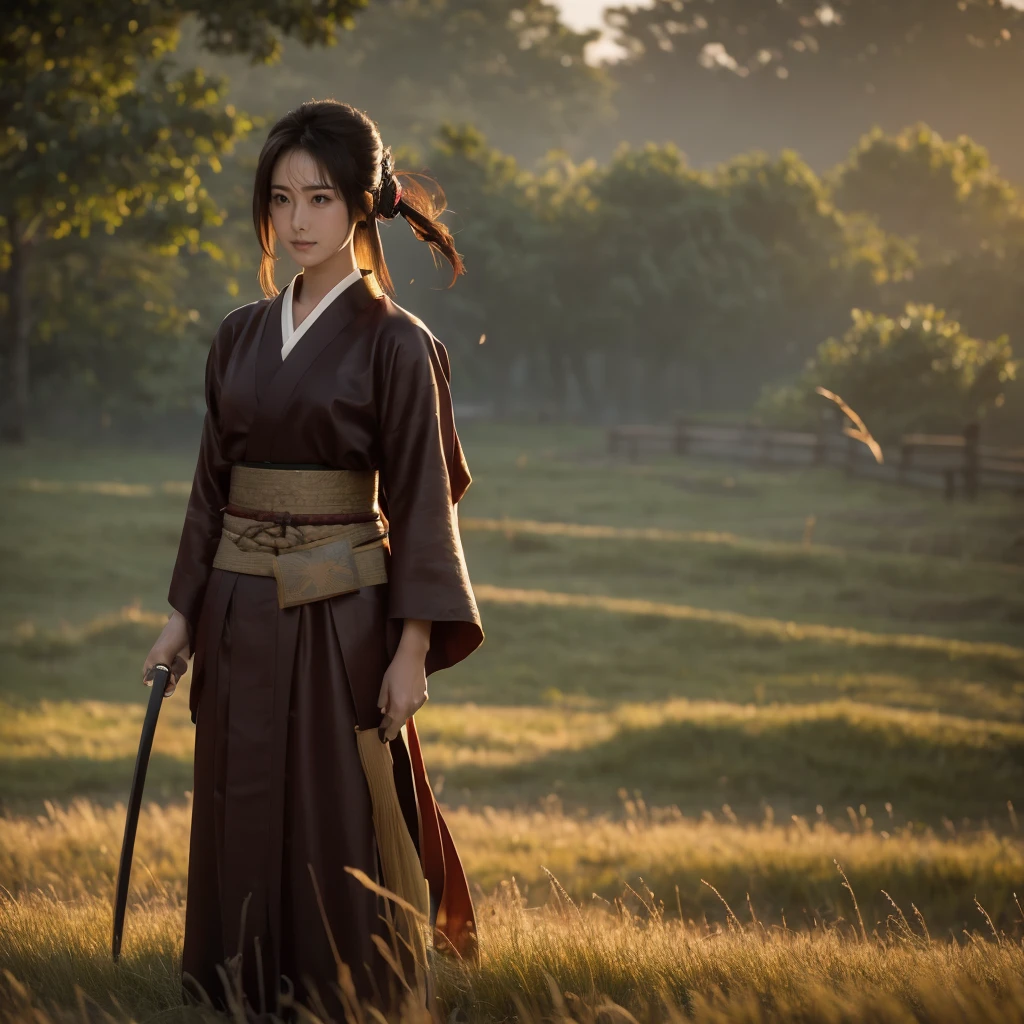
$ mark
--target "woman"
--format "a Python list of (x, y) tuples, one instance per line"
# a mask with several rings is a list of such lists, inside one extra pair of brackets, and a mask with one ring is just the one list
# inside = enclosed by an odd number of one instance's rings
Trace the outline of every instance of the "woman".
[[(260, 280), (267, 298), (229, 313), (214, 338), (206, 368), (207, 417), (169, 596), (174, 611), (144, 664), (144, 679), (158, 663), (172, 665), (171, 693), (191, 651), (196, 652), (189, 700), (196, 731), (194, 794), (183, 961), (186, 985), (217, 1000), (224, 988), (218, 969), (230, 958), (236, 983), (253, 1012), (275, 1011), (283, 991), (338, 1012), (336, 948), (359, 997), (388, 1002), (389, 972), (373, 942), (374, 933), (387, 937), (381, 897), (344, 868), (353, 866), (383, 886), (378, 838), (360, 743), (371, 729), (376, 751), (390, 749), (404, 843), (411, 841), (428, 884), (435, 935), (465, 955), (474, 949), (472, 908), (459, 859), (428, 787), (411, 716), (427, 699), (427, 675), (462, 660), (482, 642), (483, 634), (465, 564), (454, 506), (471, 482), (453, 420), (447, 352), (419, 320), (394, 303), (376, 220), (403, 215), (416, 236), (451, 263), (453, 283), (464, 266), (432, 196), (410, 179), (402, 189), (374, 122), (345, 103), (306, 102), (274, 125), (260, 155), (254, 186), (254, 222), (263, 253)], [(277, 241), (303, 270), (277, 295), (272, 272)]]

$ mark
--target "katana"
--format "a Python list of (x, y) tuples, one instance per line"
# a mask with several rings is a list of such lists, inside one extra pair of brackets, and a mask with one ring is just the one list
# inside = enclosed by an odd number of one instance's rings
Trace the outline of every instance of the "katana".
[(170, 668), (162, 663), (153, 668), (152, 689), (146, 710), (127, 808), (126, 821), (115, 890), (112, 942), (112, 956), (115, 963), (119, 960), (133, 854), (143, 790), (158, 718), (166, 687), (170, 679)]

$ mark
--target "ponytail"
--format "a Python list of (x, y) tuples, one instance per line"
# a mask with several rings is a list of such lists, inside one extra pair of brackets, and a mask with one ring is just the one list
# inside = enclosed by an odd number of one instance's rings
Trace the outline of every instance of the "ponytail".
[[(465, 273), (464, 261), (455, 246), (454, 238), (447, 227), (439, 218), (446, 208), (446, 198), (442, 189), (435, 180), (426, 175), (405, 171), (394, 171), (393, 177), (402, 179), (397, 201), (389, 218), (371, 205), (366, 219), (356, 229), (362, 228), (363, 253), (381, 287), (394, 296), (394, 286), (386, 265), (377, 220), (382, 219), (389, 220), (400, 215), (406, 220), (415, 237), (429, 245), (436, 264), (438, 255), (448, 262), (453, 272), (448, 288), (453, 286), (458, 276)], [(378, 195), (384, 199), (387, 194), (387, 178), (385, 175)], [(420, 184), (420, 180), (428, 182), (434, 187), (429, 189)]]

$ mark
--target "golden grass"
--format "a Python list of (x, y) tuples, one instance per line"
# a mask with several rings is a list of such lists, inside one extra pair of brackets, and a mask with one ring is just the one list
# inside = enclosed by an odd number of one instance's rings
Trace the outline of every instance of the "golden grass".
[[(805, 623), (666, 602), (588, 594), (563, 593), (546, 590), (504, 587), (487, 584), (476, 584), (473, 592), (480, 603), (523, 605), (537, 607), (585, 609), (619, 616), (645, 616), (709, 624), (736, 629), (751, 637), (766, 636), (785, 642), (814, 641), (840, 645), (941, 652), (952, 658), (983, 657), (1015, 662), (1024, 660), (1024, 648), (1002, 643), (970, 641), (922, 634), (883, 633), (812, 623)], [(10, 649), (41, 643), (78, 644), (128, 624), (141, 624), (160, 627), (167, 622), (167, 613), (148, 612), (135, 604), (76, 626), (64, 624), (57, 630), (39, 630), (32, 621), (24, 621), (0, 639)]]
[[(75, 1006), (77, 988), (108, 1009), (116, 1009), (112, 997), (128, 1012), (117, 1015), (122, 1020), (130, 1013), (137, 1018), (165, 1011), (179, 1003), (180, 952), (184, 921), (184, 904), (180, 899), (156, 894), (141, 904), (130, 900), (126, 920), (122, 961), (115, 965), (111, 957), (112, 904), (108, 896), (84, 895), (71, 900), (56, 899), (51, 893), (35, 892), (13, 900), (0, 894), (0, 963), (11, 976), (26, 985), (28, 993), (43, 993), (58, 1005)], [(8, 1010), (17, 1006), (13, 993), (8, 993)], [(6, 1019), (33, 1020), (28, 1015)], [(0, 1007), (0, 1022), (6, 1018)]]
[[(741, 824), (725, 812), (700, 819), (687, 818), (673, 808), (648, 810), (640, 797), (624, 797), (629, 816), (622, 820), (603, 815), (582, 817), (563, 814), (554, 801), (551, 808), (532, 811), (512, 811), (486, 808), (480, 813), (460, 809), (449, 816), (470, 874), (486, 891), (512, 875), (532, 889), (543, 883), (549, 869), (572, 891), (588, 897), (595, 888), (607, 893), (628, 880), (659, 878), (663, 884), (690, 885), (703, 879), (719, 880), (744, 876), (751, 887), (758, 878), (793, 876), (839, 890), (834, 861), (840, 860), (852, 878), (909, 878), (915, 875), (935, 879), (972, 878), (978, 886), (994, 882), (1007, 886), (1024, 881), (1024, 847), (1020, 842), (985, 830), (950, 841), (929, 830), (897, 828), (859, 816), (846, 831), (820, 821), (793, 820), (777, 824), (770, 816), (761, 824)], [(697, 888), (684, 894), (691, 909)], [(798, 915), (802, 908), (791, 905), (790, 910)]]
[[(632, 527), (512, 518), (494, 518), (471, 516), (459, 516), (460, 530), (471, 532), (497, 532), (508, 536), (520, 533), (542, 536), (578, 539), (638, 540), (659, 543), (685, 543), (723, 545), (734, 547), (754, 547), (767, 550), (805, 551), (807, 546), (782, 542), (756, 541), (727, 532), (680, 530), (652, 527)], [(817, 551), (840, 551), (843, 549), (816, 547)]]
[[(925, 941), (908, 928), (891, 942), (860, 942), (836, 931), (801, 933), (734, 924), (728, 930), (696, 928), (650, 914), (583, 912), (565, 902), (535, 915), (523, 910), (512, 891), (492, 908), (484, 937), (486, 958), (463, 992), (457, 989), (457, 1004), (484, 1017), (500, 1018), (518, 1003), (522, 1019), (536, 1020), (553, 1011), (553, 1020), (629, 1020), (617, 1007), (626, 1008), (641, 1019), (684, 1020), (683, 1010), (696, 1021), (908, 1021), (916, 1012), (931, 1021), (1018, 1020), (1024, 1017), (1024, 951), (1017, 943), (953, 945)], [(447, 996), (466, 973), (455, 970), (443, 974)], [(603, 1014), (592, 1009), (608, 1001)]]
[(187, 481), (165, 481), (159, 484), (130, 484), (119, 481), (64, 481), (35, 478), (27, 478), (16, 480), (15, 485), (19, 490), (41, 494), (94, 494), (112, 497), (129, 498), (147, 498), (159, 496), (168, 496), (188, 497), (191, 491), (191, 483)]
[(144, 610), (137, 604), (131, 604), (113, 612), (97, 616), (79, 625), (73, 625), (63, 621), (58, 629), (45, 628), (41, 629), (31, 620), (24, 620), (0, 636), (0, 645), (12, 650), (23, 648), (39, 647), (44, 645), (69, 647), (82, 644), (127, 625), (143, 625), (160, 629), (165, 625), (169, 614)]
[[(938, 930), (982, 924), (973, 902), (976, 896), (999, 924), (1012, 930), (1017, 913), (1012, 894), (1024, 884), (1024, 843), (985, 829), (954, 837), (855, 814), (845, 830), (818, 819), (775, 822), (769, 812), (760, 824), (740, 824), (729, 811), (693, 820), (673, 808), (649, 809), (640, 798), (623, 794), (625, 816), (567, 814), (551, 799), (544, 808), (524, 811), (452, 809), (447, 816), (468, 874), (482, 896), (513, 876), (534, 905), (547, 898), (549, 871), (576, 897), (590, 903), (597, 892), (604, 901), (642, 878), (669, 900), (671, 908), (691, 920), (724, 919), (723, 907), (701, 880), (706, 879), (741, 910), (749, 898), (761, 919), (806, 925), (846, 917), (836, 860), (860, 891), (867, 926), (883, 928), (891, 910), (882, 888), (909, 909), (910, 902), (926, 908)], [(41, 816), (0, 816), (0, 885), (18, 898), (38, 890), (61, 902), (112, 893), (125, 815), (124, 804), (105, 807), (83, 799), (66, 807), (49, 803)], [(132, 889), (136, 897), (185, 898), (190, 804), (186, 801), (165, 805), (147, 803), (139, 824)]]
[[(922, 740), (935, 747), (937, 757), (944, 748), (987, 750), (998, 744), (1014, 749), (1024, 748), (1024, 722), (1000, 722), (933, 711), (890, 707), (843, 699), (808, 703), (744, 703), (678, 698), (665, 701), (623, 702), (611, 707), (509, 706), (430, 702), (417, 714), (417, 722), (428, 763), (436, 776), (456, 769), (528, 766), (554, 754), (587, 751), (628, 735), (677, 725), (747, 735), (768, 735), (795, 727), (835, 724), (860, 733), (890, 733), (903, 741)], [(42, 700), (33, 704), (0, 702), (0, 749), (6, 762), (84, 757), (97, 762), (134, 758), (145, 707), (141, 700), (136, 702)], [(153, 751), (187, 763), (193, 758), (194, 729), (187, 709), (187, 673), (178, 694), (164, 702)]]
[(474, 764), (520, 764), (540, 754), (561, 750), (577, 750), (600, 744), (626, 732), (684, 723), (714, 728), (741, 728), (750, 732), (768, 732), (793, 725), (839, 721), (853, 727), (868, 730), (891, 729), (907, 737), (926, 738), (940, 746), (950, 744), (986, 747), (996, 740), (1024, 742), (1024, 723), (991, 721), (937, 712), (887, 707), (842, 699), (822, 702), (794, 704), (775, 702), (761, 705), (679, 698), (660, 702), (623, 702), (611, 708), (596, 707), (592, 710), (557, 707), (479, 706), (474, 704), (428, 705), (422, 713), (422, 734), (433, 766), (446, 767), (468, 760)]
[[(785, 541), (750, 537), (726, 531), (706, 530), (684, 530), (656, 527), (635, 527), (503, 517), (459, 516), (460, 530), (465, 533), (499, 533), (510, 539), (520, 534), (581, 540), (643, 541), (658, 544), (681, 544), (721, 546), (754, 553), (798, 554), (807, 557), (835, 556), (844, 557), (851, 555), (851, 549), (836, 545), (805, 541)], [(859, 551), (856, 556), (861, 559), (905, 562), (927, 562), (937, 556), (905, 553)], [(979, 567), (1018, 576), (1024, 573), (1024, 566), (992, 561), (988, 562), (973, 561), (972, 568)]]
[[(96, 761), (110, 761), (135, 755), (145, 709), (144, 704), (93, 700), (69, 701), (43, 700), (31, 705), (13, 704), (0, 700), (0, 749), (5, 760), (84, 758)], [(154, 747), (155, 752), (190, 762), (193, 754), (194, 734), (186, 699), (165, 700)]]
[[(974, 935), (961, 944), (929, 939), (919, 921), (897, 920), (888, 933), (864, 941), (850, 928), (818, 928), (801, 932), (732, 918), (726, 927), (697, 925), (665, 918), (654, 905), (618, 903), (612, 910), (581, 907), (556, 891), (545, 908), (528, 910), (513, 883), (480, 904), (481, 962), (475, 966), (436, 960), (439, 998), (446, 1018), (467, 1021), (569, 1022), (693, 1021), (752, 1024), (764, 1021), (899, 1024), (920, 1019), (932, 1024), (1024, 1021), (1024, 946), (1000, 935)], [(113, 965), (108, 950), (110, 907), (104, 900), (89, 896), (58, 905), (38, 894), (0, 902), (0, 959), (9, 971), (0, 991), (6, 998), (0, 1019), (44, 1024), (54, 1017), (38, 1011), (32, 993), (44, 991), (60, 1005), (73, 1006), (78, 995), (80, 1010), (64, 1019), (88, 1020), (88, 1003), (115, 1009), (114, 1020), (151, 1018), (197, 1020), (200, 1015), (181, 1010), (177, 976), (183, 916), (180, 900), (153, 894), (130, 907), (122, 964)]]
[(509, 588), (482, 584), (474, 588), (477, 599), (482, 602), (596, 610), (615, 615), (638, 615), (706, 623), (730, 627), (751, 635), (769, 636), (782, 641), (800, 641), (811, 640), (849, 646), (865, 646), (943, 652), (952, 657), (978, 656), (1017, 661), (1024, 659), (1024, 649), (1007, 644), (969, 641), (918, 634), (878, 633), (849, 628), (795, 622), (664, 602), (596, 595), (563, 593), (534, 589)]

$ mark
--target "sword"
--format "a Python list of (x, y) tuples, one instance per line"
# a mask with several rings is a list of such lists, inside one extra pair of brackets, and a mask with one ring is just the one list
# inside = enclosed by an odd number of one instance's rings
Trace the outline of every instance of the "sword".
[(114, 913), (112, 939), (112, 956), (115, 963), (119, 960), (134, 847), (144, 785), (156, 727), (165, 690), (170, 678), (170, 669), (167, 665), (159, 664), (153, 668), (153, 681), (142, 730), (128, 803), (124, 835), (115, 889)]

